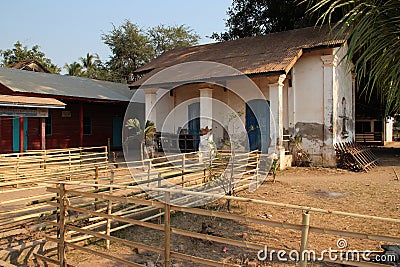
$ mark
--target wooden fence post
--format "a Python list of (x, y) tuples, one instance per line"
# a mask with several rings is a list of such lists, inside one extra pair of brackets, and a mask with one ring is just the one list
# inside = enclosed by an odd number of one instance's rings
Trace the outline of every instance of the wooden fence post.
[(47, 158), (47, 152), (48, 151), (44, 150), (44, 155), (43, 168), (45, 173), (46, 168), (47, 168), (46, 164)]
[(165, 192), (165, 201), (164, 220), (164, 226), (165, 242), (164, 261), (164, 265), (165, 267), (169, 267), (171, 266), (170, 253), (170, 238), (171, 234), (170, 219), (170, 213), (171, 209), (170, 204), (170, 192)]
[(69, 167), (69, 173), (68, 177), (70, 181), (71, 179), (71, 166), (72, 164), (71, 159), (72, 161), (71, 156), (71, 150), (68, 150), (68, 157), (69, 163), (68, 161)]
[(106, 150), (105, 153), (107, 159), (108, 157), (108, 161), (111, 157), (111, 142), (110, 138), (107, 138), (107, 147), (104, 149)]
[(59, 213), (57, 218), (58, 228), (59, 226), (58, 237), (59, 242), (58, 245), (58, 258), (60, 263), (60, 267), (64, 267), (68, 265), (66, 264), (65, 249), (65, 238), (66, 240), (65, 231), (65, 222), (66, 206), (65, 206), (67, 199), (67, 197), (65, 193), (65, 184), (62, 183), (57, 185), (58, 186), (60, 190), (58, 202), (59, 202), (60, 209), (59, 207)]
[[(20, 154), (17, 154), (17, 158), (16, 171), (16, 179), (19, 180), (19, 172), (20, 158)], [(18, 182), (15, 187), (18, 188)]]
[[(95, 184), (96, 184), (100, 183), (98, 182), (99, 176), (99, 167), (97, 166), (95, 166)], [(95, 198), (95, 206), (94, 204), (95, 210), (97, 210), (97, 204), (98, 198)], [(100, 187), (96, 186), (94, 188), (96, 191), (97, 193), (97, 191), (99, 188)]]
[(147, 184), (148, 188), (150, 186), (150, 182), (148, 181), (150, 181), (151, 173), (151, 159), (149, 159), (148, 162), (147, 178), (148, 182)]
[(256, 158), (256, 180), (258, 186), (259, 175), (260, 161), (260, 155), (257, 151)]
[(80, 168), (82, 168), (82, 147), (79, 147), (80, 159)]
[[(112, 195), (113, 191), (113, 187), (112, 186), (114, 182), (114, 171), (113, 167), (111, 167), (110, 172), (110, 184), (111, 186), (109, 190), (109, 194)], [(107, 218), (106, 233), (107, 237), (111, 235), (111, 226), (112, 220), (109, 218)], [(107, 214), (110, 215), (112, 214), (112, 205), (113, 205), (111, 200), (108, 201)], [(110, 241), (108, 238), (106, 241), (106, 248), (109, 249), (110, 249)]]
[(182, 187), (184, 187), (184, 180), (185, 164), (186, 158), (184, 153), (182, 153), (182, 168), (181, 173), (182, 171), (181, 177), (182, 183)]
[(308, 239), (310, 223), (310, 215), (308, 212), (304, 212), (303, 214), (302, 212), (302, 234), (301, 238), (300, 257), (300, 267), (306, 267), (307, 265), (307, 258), (305, 258), (305, 254), (307, 254), (303, 252), (306, 251), (308, 247)]

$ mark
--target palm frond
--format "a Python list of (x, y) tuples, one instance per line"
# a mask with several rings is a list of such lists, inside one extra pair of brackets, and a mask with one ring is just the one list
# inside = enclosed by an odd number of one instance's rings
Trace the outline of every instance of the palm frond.
[(338, 29), (338, 35), (344, 36), (348, 43), (347, 60), (354, 63), (354, 72), (356, 73), (358, 87), (364, 83), (366, 85), (360, 90), (371, 97), (373, 92), (377, 92), (386, 107), (386, 113), (400, 112), (400, 81), (399, 77), (400, 69), (400, 1), (394, 0), (309, 0), (310, 5), (309, 12), (316, 12), (324, 8), (328, 7), (324, 13), (320, 16), (318, 23), (322, 24), (331, 21), (331, 17), (334, 12), (339, 9), (345, 9), (344, 16), (335, 24), (331, 26)]

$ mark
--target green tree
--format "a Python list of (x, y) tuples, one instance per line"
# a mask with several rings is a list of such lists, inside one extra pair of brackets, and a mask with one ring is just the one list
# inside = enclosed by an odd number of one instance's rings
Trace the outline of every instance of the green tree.
[(102, 38), (105, 44), (109, 46), (112, 54), (107, 64), (111, 72), (113, 80), (118, 82), (129, 81), (131, 77), (132, 72), (144, 64), (150, 61), (154, 56), (154, 52), (152, 48), (150, 40), (146, 33), (135, 24), (134, 24), (127, 19), (124, 24), (118, 27), (113, 26), (113, 30), (107, 34), (103, 34)]
[(354, 69), (359, 87), (370, 96), (378, 95), (381, 101), (386, 106), (386, 113), (396, 113), (400, 112), (400, 79), (399, 79), (400, 67), (400, 1), (395, 0), (308, 0), (311, 5), (310, 12), (321, 12), (319, 23), (332, 22), (332, 15), (339, 9), (345, 9), (344, 15), (333, 27), (338, 29), (338, 34), (344, 36), (348, 43), (347, 61), (350, 65), (354, 62)]
[(72, 76), (82, 76), (83, 72), (83, 70), (82, 65), (77, 62), (74, 62), (70, 64), (66, 63), (64, 66), (64, 68), (67, 72), (67, 75)]
[[(221, 33), (213, 33), (211, 37), (212, 38), (218, 41), (226, 41), (251, 36), (263, 35), (274, 32), (285, 31), (303, 27), (314, 26), (318, 18), (318, 13), (307, 13), (307, 4), (298, 0), (233, 0), (232, 5), (227, 12), (228, 18), (226, 21), (226, 31)], [(335, 13), (333, 18), (338, 20), (339, 16)]]
[(176, 48), (193, 46), (198, 44), (201, 37), (186, 25), (174, 26), (166, 26), (162, 24), (160, 25), (149, 29), (148, 32), (154, 52), (155, 56), (158, 56), (169, 50), (175, 49)]
[(83, 76), (89, 78), (96, 78), (96, 74), (98, 66), (102, 63), (101, 62), (99, 59), (99, 58), (98, 54), (93, 54), (87, 53), (85, 57), (80, 57), (79, 60), (80, 60), (82, 64), (84, 69), (82, 75)]
[(12, 49), (0, 50), (0, 55), (2, 58), (0, 65), (4, 67), (11, 67), (16, 64), (23, 61), (31, 60), (35, 60), (38, 62), (51, 73), (60, 73), (61, 69), (56, 65), (52, 63), (50, 59), (45, 57), (45, 53), (41, 51), (39, 46), (35, 45), (30, 49), (26, 46), (25, 46), (19, 41), (17, 41)]
[(118, 82), (127, 82), (132, 80), (131, 74), (138, 68), (149, 62), (156, 57), (165, 52), (174, 48), (185, 47), (198, 44), (200, 36), (191, 29), (185, 25), (177, 26), (169, 26), (161, 25), (145, 30), (141, 29), (138, 25), (134, 24), (127, 19), (124, 24), (118, 27), (113, 26), (113, 30), (107, 34), (103, 34), (102, 38), (106, 45), (108, 45), (112, 54), (109, 61), (105, 63), (110, 71), (111, 79)]

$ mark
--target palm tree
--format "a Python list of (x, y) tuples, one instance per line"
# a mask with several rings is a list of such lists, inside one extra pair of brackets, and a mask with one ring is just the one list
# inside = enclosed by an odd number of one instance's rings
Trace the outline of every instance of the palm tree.
[(332, 27), (338, 29), (338, 34), (345, 36), (348, 45), (347, 62), (354, 62), (354, 70), (359, 85), (365, 85), (362, 89), (371, 97), (372, 93), (376, 93), (380, 96), (381, 100), (386, 106), (386, 113), (395, 113), (400, 111), (400, 81), (399, 77), (400, 69), (400, 0), (305, 0), (311, 3), (310, 12), (322, 12), (319, 23), (330, 22), (333, 14), (342, 9), (344, 16)]
[(98, 54), (91, 54), (87, 53), (86, 56), (87, 57), (80, 57), (79, 59), (82, 63), (84, 68), (86, 69), (85, 73), (87, 78), (95, 78), (95, 72), (97, 68), (99, 60), (99, 58)]
[(82, 74), (82, 67), (78, 62), (74, 62), (70, 64), (66, 63), (65, 62), (64, 69), (67, 70), (67, 75), (72, 76), (81, 76)]
[(128, 119), (125, 125), (132, 133), (125, 139), (125, 145), (127, 150), (129, 145), (136, 142), (140, 142), (140, 156), (143, 164), (145, 154), (149, 158), (153, 157), (152, 152), (154, 148), (153, 139), (154, 141), (154, 135), (156, 132), (156, 130), (154, 122), (147, 120), (145, 124), (144, 129), (141, 126), (139, 119), (135, 118), (136, 119)]

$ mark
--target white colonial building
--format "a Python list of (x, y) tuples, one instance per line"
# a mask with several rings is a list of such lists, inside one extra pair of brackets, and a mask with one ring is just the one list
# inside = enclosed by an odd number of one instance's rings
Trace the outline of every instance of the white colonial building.
[[(143, 89), (145, 101), (147, 119), (155, 122), (158, 131), (173, 133), (198, 133), (200, 129), (208, 126), (213, 129), (214, 139), (218, 147), (222, 146), (229, 132), (230, 138), (235, 134), (247, 138), (246, 146), (252, 149), (260, 149), (268, 153), (276, 152), (279, 156), (282, 169), (288, 162), (288, 153), (285, 153), (285, 137), (301, 136), (303, 149), (310, 155), (314, 164), (325, 166), (336, 166), (334, 144), (354, 140), (354, 115), (355, 89), (351, 72), (342, 59), (347, 49), (344, 41), (332, 37), (328, 28), (306, 28), (271, 34), (265, 36), (245, 38), (237, 40), (178, 49), (167, 52), (138, 70), (135, 74), (139, 78), (129, 86), (133, 89)], [(234, 69), (223, 68), (224, 64)], [(235, 117), (240, 121), (235, 123)]]

